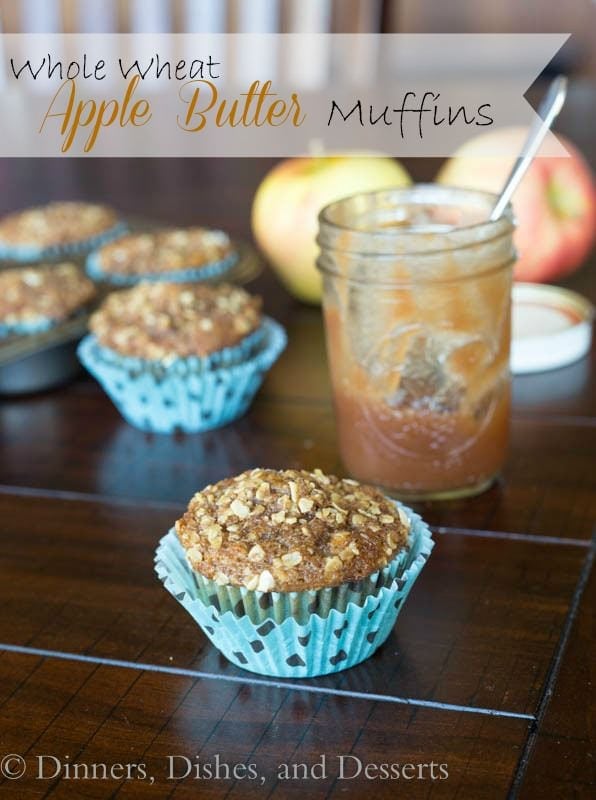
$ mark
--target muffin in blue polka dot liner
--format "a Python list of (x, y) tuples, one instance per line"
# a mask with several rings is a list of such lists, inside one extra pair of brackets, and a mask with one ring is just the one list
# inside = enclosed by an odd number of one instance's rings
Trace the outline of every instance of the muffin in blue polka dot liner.
[(85, 310), (97, 294), (94, 285), (74, 264), (67, 262), (61, 263), (9, 268), (0, 271), (0, 338), (38, 333), (43, 332)]
[(238, 256), (229, 237), (223, 231), (197, 227), (190, 227), (129, 234), (96, 250), (87, 257), (86, 272), (94, 280), (118, 286), (132, 286), (142, 281), (191, 282), (207, 280), (224, 276), (237, 261)]
[(24, 262), (54, 261), (82, 256), (101, 245), (123, 234), (127, 229), (114, 210), (102, 205), (80, 202), (67, 201), (50, 203), (44, 206), (30, 208), (8, 214), (0, 219), (0, 260)]
[(145, 431), (163, 433), (206, 431), (229, 423), (247, 411), (267, 372), (284, 349), (286, 342), (285, 331), (277, 322), (261, 314), (261, 300), (241, 288), (232, 285), (143, 283), (132, 288), (111, 293), (90, 319), (91, 334), (83, 339), (78, 350), (80, 360), (101, 384), (123, 416), (130, 424)]
[(154, 568), (167, 589), (191, 615), (209, 639), (233, 664), (259, 674), (287, 678), (306, 678), (344, 670), (370, 657), (386, 640), (411, 589), (431, 553), (434, 544), (430, 530), (417, 513), (388, 498), (377, 489), (316, 471), (256, 469), (206, 487), (192, 498), (185, 514), (159, 543)]

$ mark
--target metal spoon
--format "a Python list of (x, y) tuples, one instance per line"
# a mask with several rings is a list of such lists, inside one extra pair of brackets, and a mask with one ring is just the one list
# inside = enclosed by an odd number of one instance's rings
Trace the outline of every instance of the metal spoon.
[(567, 77), (558, 75), (552, 82), (537, 111), (539, 118), (534, 123), (530, 129), (528, 136), (503, 188), (497, 202), (490, 215), (490, 220), (495, 221), (501, 216), (543, 141), (554, 120), (558, 115), (565, 101), (567, 89)]

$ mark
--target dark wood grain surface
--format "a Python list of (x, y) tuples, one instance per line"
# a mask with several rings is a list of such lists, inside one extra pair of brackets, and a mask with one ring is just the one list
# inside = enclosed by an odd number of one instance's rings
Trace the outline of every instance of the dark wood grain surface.
[[(511, 454), (502, 480), (485, 494), (469, 500), (418, 506), (436, 531), (437, 547), (387, 643), (369, 661), (342, 674), (291, 683), (258, 678), (227, 663), (152, 574), (153, 550), (194, 491), (207, 483), (256, 465), (316, 467), (343, 473), (337, 453), (320, 311), (292, 301), (268, 271), (252, 287), (264, 295), (266, 310), (285, 324), (291, 341), (246, 417), (227, 428), (202, 435), (173, 437), (146, 435), (126, 425), (97, 385), (84, 375), (65, 387), (37, 396), (0, 399), (0, 755), (19, 754), (26, 760), (26, 777), (0, 782), (1, 797), (293, 798), (361, 797), (490, 798), (588, 798), (594, 793), (594, 579), (591, 568), (596, 500), (596, 407), (594, 354), (563, 370), (515, 380)], [(168, 222), (213, 224), (248, 239), (251, 194), (272, 162), (257, 160), (57, 160), (0, 160), (0, 212), (54, 198), (87, 198), (116, 204), (123, 212)], [(144, 763), (153, 781), (115, 777), (104, 780), (34, 779), (39, 755), (54, 756), (64, 763)], [(447, 764), (447, 780), (411, 780), (340, 779), (338, 756), (353, 755), (364, 764)], [(255, 763), (260, 779), (168, 780), (168, 755), (213, 763), (216, 753), (226, 763)], [(560, 124), (596, 163), (595, 130), (584, 113), (596, 97), (582, 85), (573, 92)], [(281, 762), (318, 764), (325, 754), (325, 776), (284, 782), (276, 777)], [(596, 300), (595, 258), (565, 283)], [(415, 179), (432, 179), (438, 161), (408, 162)]]
[[(372, 659), (348, 671), (306, 682), (335, 691), (351, 690), (401, 700), (405, 698), (529, 715), (534, 714), (587, 548), (579, 545), (557, 545), (557, 570), (552, 570), (553, 544), (472, 536), (453, 531), (440, 537), (420, 588), (416, 587), (386, 645)], [(5, 610), (0, 623), (0, 641), (28, 647), (190, 669), (224, 677), (241, 677), (246, 674), (226, 661), (189, 621), (152, 575), (153, 546), (176, 519), (172, 509), (31, 498), (24, 509), (23, 498), (0, 496), (0, 515), (6, 521), (0, 577), (0, 602)], [(514, 684), (509, 683), (513, 671), (519, 671)], [(77, 531), (85, 531), (79, 541)]]

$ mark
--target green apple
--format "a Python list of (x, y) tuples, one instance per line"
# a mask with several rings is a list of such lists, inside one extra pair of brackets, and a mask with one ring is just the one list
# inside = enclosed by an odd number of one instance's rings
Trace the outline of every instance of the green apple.
[(318, 253), (316, 241), (319, 211), (327, 204), (356, 193), (410, 185), (411, 179), (403, 167), (395, 160), (386, 156), (335, 154), (315, 157), (293, 158), (280, 162), (266, 176), (256, 192), (252, 209), (252, 230), (256, 241), (288, 290), (299, 299), (312, 303), (320, 303), (322, 281), (315, 264)]

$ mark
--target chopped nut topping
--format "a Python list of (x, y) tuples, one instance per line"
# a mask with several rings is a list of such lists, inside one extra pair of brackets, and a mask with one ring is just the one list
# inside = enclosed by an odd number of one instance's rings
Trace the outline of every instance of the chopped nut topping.
[(330, 540), (331, 544), (331, 548), (335, 551), (336, 550), (340, 550), (347, 546), (350, 536), (349, 532), (345, 531), (341, 531), (331, 535)]
[(248, 553), (247, 557), (249, 561), (253, 562), (262, 561), (265, 557), (265, 553), (263, 549), (259, 544), (255, 544)]
[(343, 564), (340, 558), (336, 556), (326, 558), (325, 563), (324, 570), (326, 574), (328, 574), (336, 572), (342, 568)]
[(314, 470), (314, 475), (319, 483), (323, 484), (324, 485), (329, 485), (330, 481), (328, 477), (327, 476), (323, 474), (321, 470), (317, 468), (317, 469)]
[(375, 518), (374, 517), (374, 515), (370, 513), (363, 509), (359, 508), (358, 511), (360, 514), (371, 519)]
[(275, 585), (275, 580), (273, 576), (270, 571), (264, 570), (260, 575), (258, 579), (257, 587), (256, 587), (258, 591), (267, 592), (272, 591)]
[(265, 481), (260, 484), (260, 485), (256, 491), (255, 495), (257, 499), (262, 500), (267, 499), (270, 495), (270, 485)]
[(201, 550), (197, 547), (192, 547), (188, 549), (187, 554), (188, 559), (190, 562), (192, 564), (201, 562), (203, 557)]
[(117, 222), (117, 215), (113, 210), (104, 206), (79, 202), (55, 202), (44, 206), (31, 208), (12, 213), (0, 219), (0, 243), (9, 246), (30, 246), (47, 247), (83, 241), (106, 231), (113, 227)]
[(411, 526), (410, 520), (405, 512), (402, 507), (397, 507), (398, 514), (400, 521), (407, 531)]
[(299, 499), (298, 504), (299, 510), (303, 513), (307, 513), (312, 510), (314, 503), (312, 499), (304, 497)]
[(156, 273), (177, 271), (188, 268), (195, 268), (223, 260), (233, 252), (229, 237), (223, 232), (199, 227), (193, 227), (184, 229), (165, 229), (149, 233), (136, 233), (127, 235), (105, 245), (99, 250), (97, 256), (102, 270), (110, 273), (141, 276)]
[(248, 589), (252, 591), (257, 589), (258, 582), (260, 576), (254, 575), (246, 579), (243, 585)]
[(255, 469), (209, 487), (193, 496), (185, 515), (178, 521), (176, 528), (180, 540), (189, 553), (196, 547), (202, 554), (202, 560), (188, 558), (193, 568), (207, 577), (221, 581), (222, 575), (227, 576), (229, 584), (260, 591), (295, 591), (332, 586), (366, 577), (387, 564), (407, 543), (407, 528), (393, 503), (376, 489), (318, 473), (296, 470)]
[(216, 549), (221, 548), (222, 540), (222, 528), (218, 525), (212, 525), (207, 528), (205, 532), (208, 541), (210, 545)]
[(48, 320), (57, 322), (66, 319), (89, 302), (95, 295), (95, 288), (92, 282), (82, 274), (75, 264), (66, 262), (54, 265), (43, 265), (5, 269), (0, 271), (0, 323), (8, 327)]
[(353, 539), (348, 545), (346, 549), (350, 551), (355, 555), (360, 555), (360, 551), (355, 541)]
[(354, 558), (356, 554), (351, 547), (346, 547), (340, 552), (339, 556), (343, 562), (347, 562)]
[(235, 514), (241, 519), (245, 518), (249, 515), (250, 511), (249, 507), (245, 505), (242, 501), (236, 499), (232, 503), (230, 507), (231, 511)]
[[(103, 346), (113, 349), (122, 355), (162, 361), (193, 356), (203, 357), (222, 349), (236, 345), (249, 333), (257, 329), (261, 323), (261, 300), (239, 287), (223, 284), (140, 283), (132, 288), (110, 293), (90, 319), (90, 328)], [(246, 325), (241, 332), (232, 323), (238, 318), (245, 319)]]
[(281, 556), (281, 560), (284, 566), (289, 568), (298, 565), (302, 560), (302, 555), (299, 551), (294, 551)]

